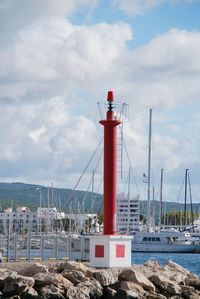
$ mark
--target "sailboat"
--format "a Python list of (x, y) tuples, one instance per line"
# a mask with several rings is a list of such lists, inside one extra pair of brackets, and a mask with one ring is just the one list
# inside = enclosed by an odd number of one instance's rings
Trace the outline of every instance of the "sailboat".
[[(187, 233), (179, 231), (173, 228), (156, 230), (152, 227), (151, 223), (150, 202), (151, 178), (151, 146), (152, 124), (152, 109), (150, 109), (149, 120), (149, 135), (148, 158), (148, 173), (147, 177), (148, 181), (147, 196), (147, 231), (142, 231), (136, 232), (132, 240), (132, 252), (163, 252), (186, 253), (200, 253), (200, 242), (198, 238), (193, 238)], [(162, 213), (162, 200), (161, 202), (161, 215)], [(163, 176), (163, 171), (161, 173)], [(162, 175), (161, 178), (162, 181)]]

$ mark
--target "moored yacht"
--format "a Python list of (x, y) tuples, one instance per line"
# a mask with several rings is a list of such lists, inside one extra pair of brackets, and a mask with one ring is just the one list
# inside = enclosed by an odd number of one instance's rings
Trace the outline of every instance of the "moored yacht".
[(162, 252), (185, 253), (200, 253), (200, 242), (198, 238), (194, 238), (187, 234), (182, 233), (174, 229), (169, 229), (167, 230), (163, 230), (156, 232), (155, 231), (151, 232), (139, 232), (135, 234), (132, 243), (132, 252)]

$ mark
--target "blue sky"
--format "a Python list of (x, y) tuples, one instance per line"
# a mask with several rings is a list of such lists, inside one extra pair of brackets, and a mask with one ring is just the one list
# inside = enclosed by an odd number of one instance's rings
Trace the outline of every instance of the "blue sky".
[(92, 24), (99, 23), (103, 21), (108, 23), (112, 23), (121, 21), (126, 22), (131, 25), (134, 33), (134, 38), (132, 42), (130, 42), (130, 47), (135, 47), (143, 45), (148, 42), (154, 37), (159, 34), (165, 33), (167, 31), (172, 28), (184, 29), (193, 30), (197, 30), (200, 26), (199, 12), (200, 6), (200, 2), (198, 1), (184, 2), (186, 1), (164, 1), (151, 9), (146, 13), (146, 12), (139, 14), (128, 14), (112, 3), (115, 1), (109, 1), (103, 0), (98, 2), (97, 8), (92, 8), (92, 12), (87, 13), (89, 8), (82, 9), (70, 18), (73, 23), (77, 24), (82, 25), (86, 23), (91, 25)]
[[(129, 122), (124, 124), (124, 134), (141, 198), (146, 199), (143, 190), (142, 174), (147, 171), (148, 125), (149, 108), (153, 108), (153, 132), (152, 185), (159, 191), (160, 169), (164, 167), (164, 188), (163, 195), (165, 200), (177, 200), (186, 168), (190, 169), (193, 197), (194, 201), (199, 202), (200, 154), (200, 121), (200, 54), (200, 0), (194, 0), (75, 0), (71, 1), (63, 0), (5, 0), (0, 3), (0, 92), (1, 124), (0, 145), (1, 154), (0, 161), (0, 181), (18, 181), (48, 185), (52, 182), (58, 187), (73, 188), (102, 136), (102, 129), (98, 122), (99, 118), (97, 102), (104, 100), (108, 89), (113, 89), (117, 101), (129, 104)], [(91, 177), (92, 169), (90, 169), (80, 184), (79, 189), (87, 189)], [(124, 179), (127, 173), (129, 165), (125, 157), (124, 162)], [(102, 167), (96, 173), (97, 181), (101, 179)], [(132, 188), (134, 195), (138, 190), (133, 182)], [(123, 190), (123, 179), (119, 184), (119, 189)]]

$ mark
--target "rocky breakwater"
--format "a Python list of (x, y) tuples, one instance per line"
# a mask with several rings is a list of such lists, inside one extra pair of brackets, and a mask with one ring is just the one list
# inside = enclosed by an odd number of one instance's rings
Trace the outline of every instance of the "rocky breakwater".
[(19, 299), (82, 299), (97, 298), (104, 299), (115, 298), (113, 299), (135, 298), (162, 299), (169, 298), (174, 299), (178, 298), (193, 299), (200, 298), (200, 278), (174, 262), (170, 261), (163, 267), (158, 262), (152, 261), (147, 262), (142, 265), (134, 265), (128, 268), (98, 269), (91, 268), (82, 263), (66, 261), (49, 265), (44, 265), (39, 263), (27, 264), (14, 271), (4, 268), (0, 268), (0, 298)]

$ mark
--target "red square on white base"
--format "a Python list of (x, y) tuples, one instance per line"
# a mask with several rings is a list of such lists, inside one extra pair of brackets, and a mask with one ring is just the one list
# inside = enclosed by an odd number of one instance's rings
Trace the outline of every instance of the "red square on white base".
[(132, 236), (118, 235), (91, 235), (90, 238), (90, 266), (93, 267), (100, 268), (123, 267), (127, 267), (131, 266), (131, 244)]
[(104, 245), (95, 245), (95, 257), (104, 257)]
[(116, 257), (118, 258), (122, 257), (123, 259), (125, 256), (125, 245), (121, 244), (117, 244), (116, 247)]

